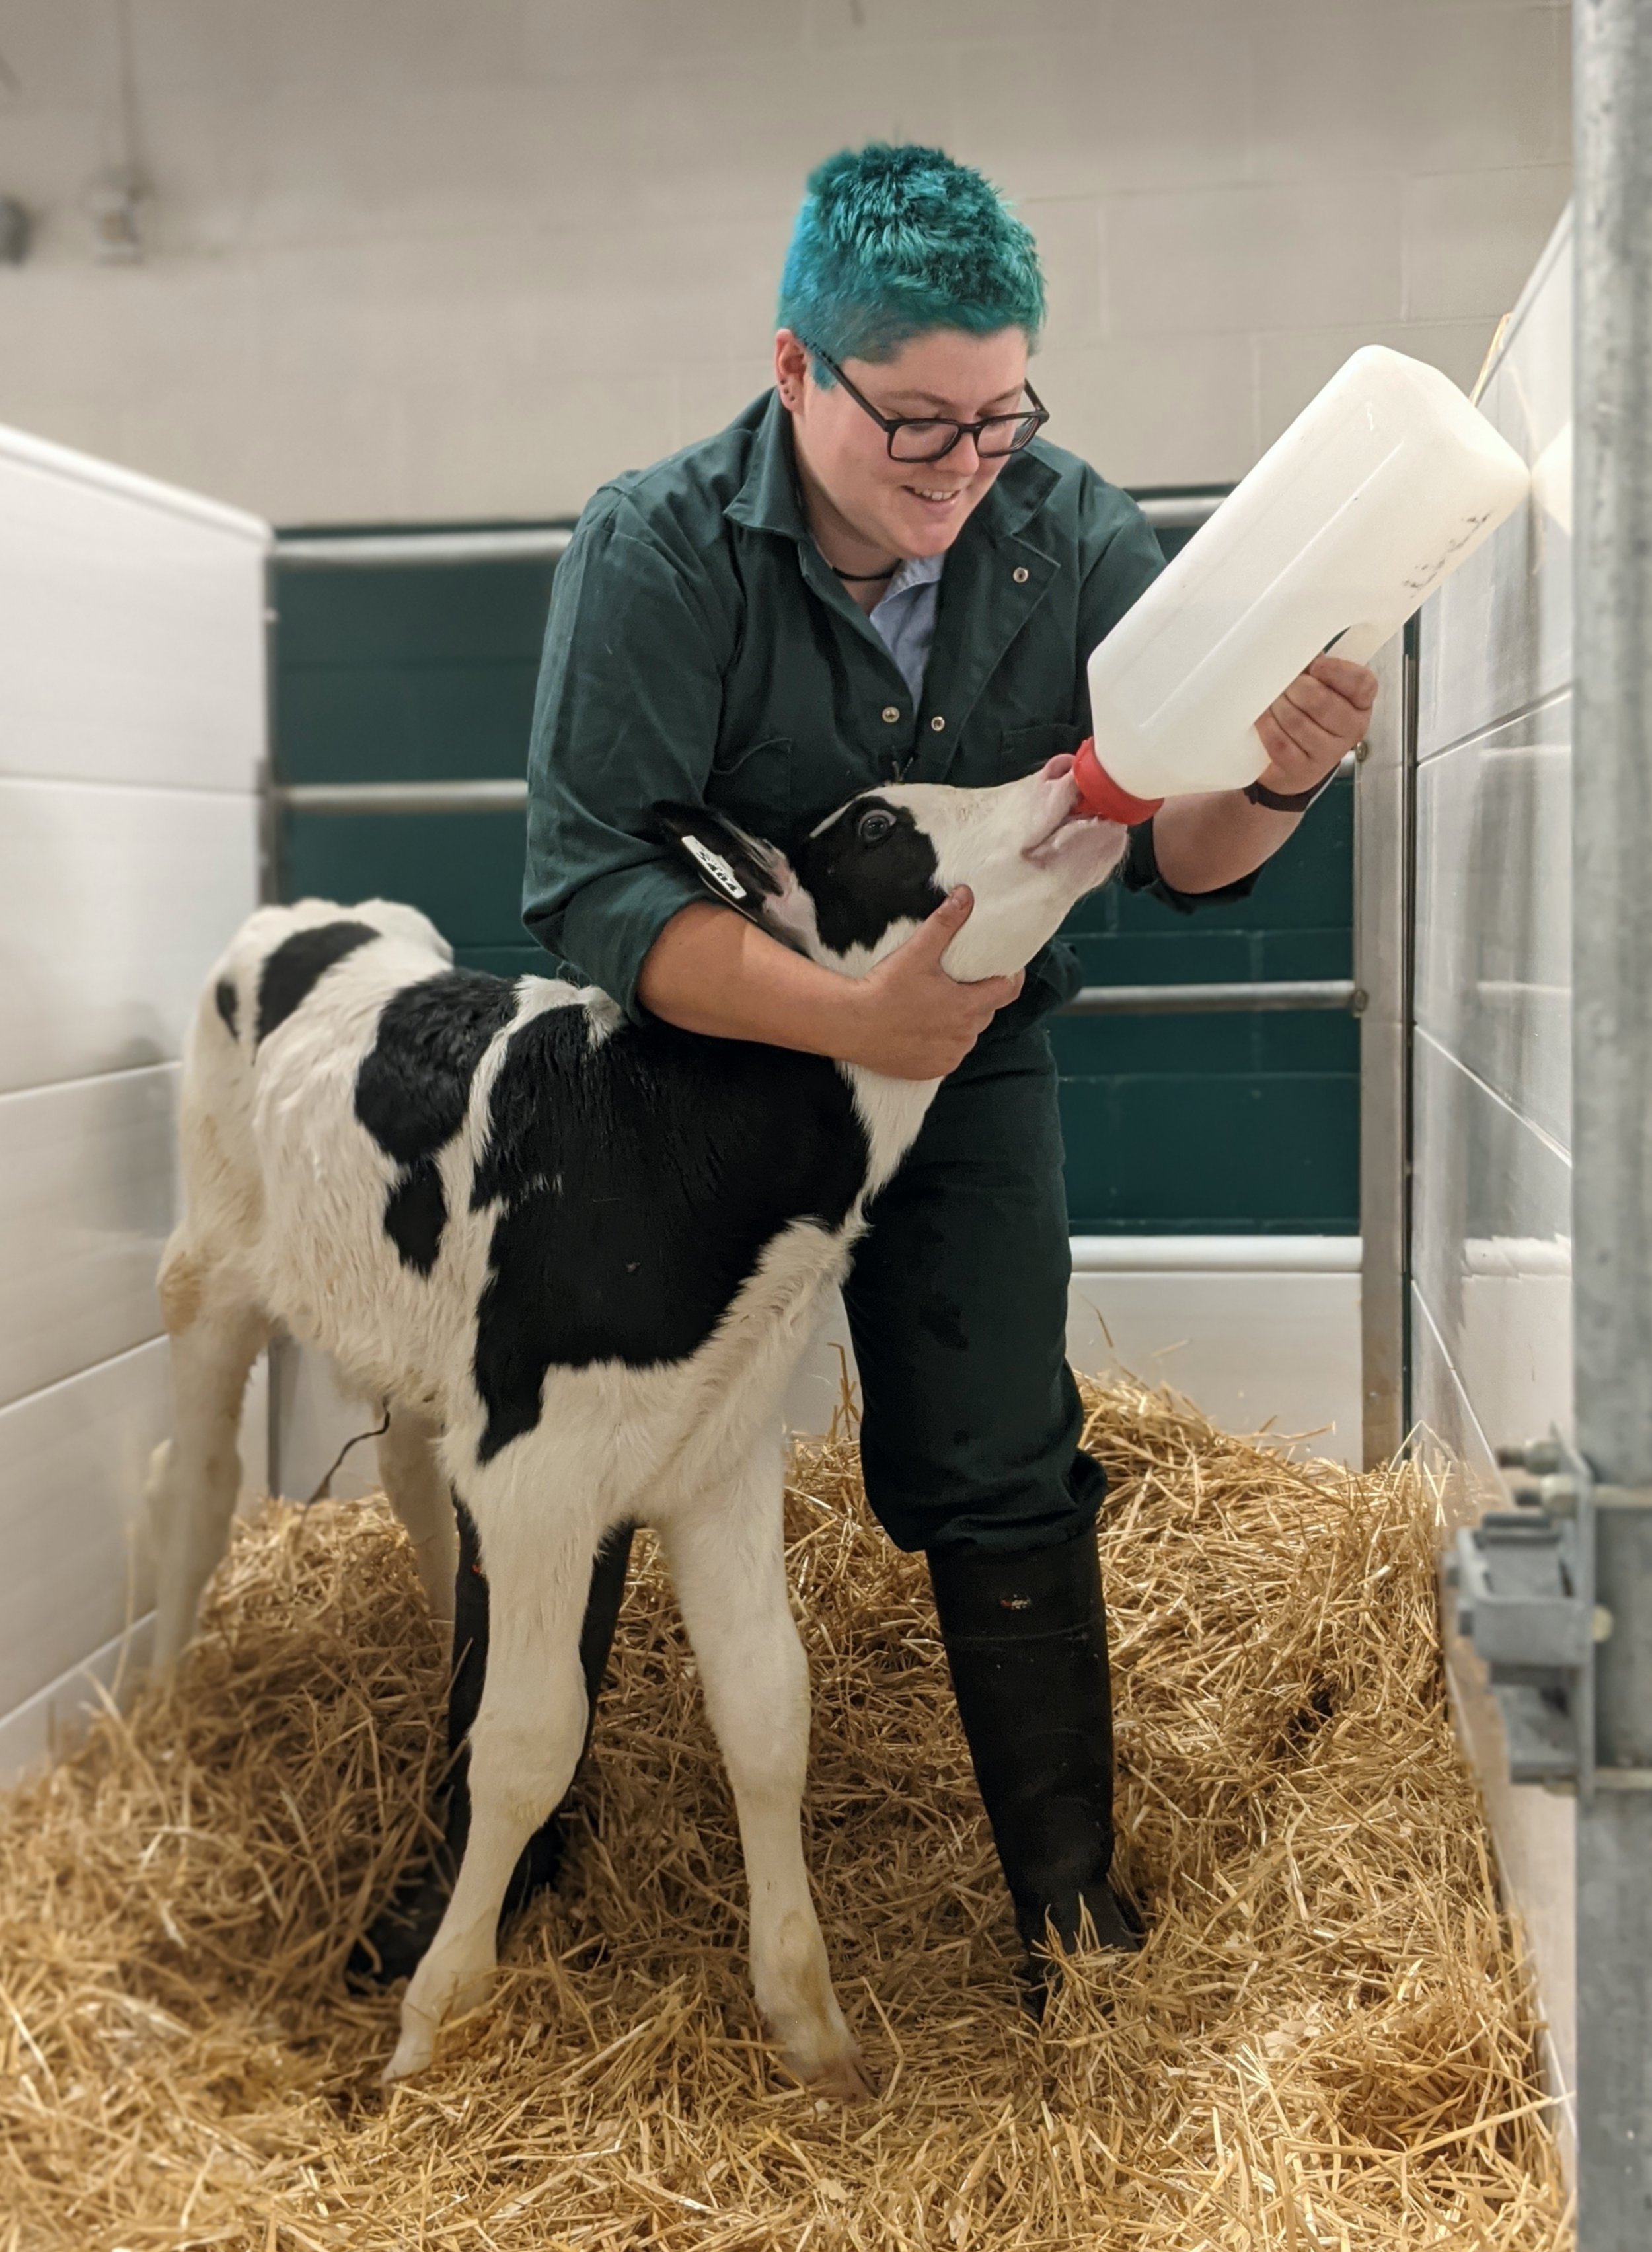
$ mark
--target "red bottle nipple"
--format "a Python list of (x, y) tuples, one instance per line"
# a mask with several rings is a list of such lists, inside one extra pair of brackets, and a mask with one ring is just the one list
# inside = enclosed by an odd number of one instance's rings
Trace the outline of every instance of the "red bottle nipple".
[(1122, 789), (1099, 762), (1093, 739), (1086, 739), (1076, 753), (1072, 771), (1084, 810), (1092, 817), (1127, 825), (1139, 824), (1151, 818), (1163, 803), (1163, 798), (1143, 799), (1135, 797)]

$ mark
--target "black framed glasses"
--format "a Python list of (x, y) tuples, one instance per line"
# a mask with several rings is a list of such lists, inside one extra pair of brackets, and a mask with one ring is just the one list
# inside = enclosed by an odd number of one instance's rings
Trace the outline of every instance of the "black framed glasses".
[(934, 462), (946, 457), (967, 434), (972, 438), (980, 458), (997, 458), (1020, 451), (1051, 417), (1030, 382), (1024, 382), (1024, 393), (1032, 403), (1031, 409), (966, 423), (947, 418), (888, 416), (878, 410), (826, 353), (801, 339), (813, 357), (825, 365), (858, 406), (885, 434), (890, 459), (906, 462)]

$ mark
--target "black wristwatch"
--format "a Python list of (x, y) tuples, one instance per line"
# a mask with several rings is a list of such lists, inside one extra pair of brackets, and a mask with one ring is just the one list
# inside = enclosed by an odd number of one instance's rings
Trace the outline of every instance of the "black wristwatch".
[(1335, 768), (1320, 782), (1305, 791), (1295, 794), (1284, 794), (1269, 789), (1256, 781), (1244, 789), (1242, 794), (1249, 802), (1269, 810), (1291, 814), (1305, 813), (1327, 791), (1337, 777), (1338, 769)]

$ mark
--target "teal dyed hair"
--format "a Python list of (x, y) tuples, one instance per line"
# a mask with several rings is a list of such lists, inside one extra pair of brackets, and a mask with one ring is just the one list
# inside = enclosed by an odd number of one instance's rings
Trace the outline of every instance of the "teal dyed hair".
[[(1044, 283), (1034, 239), (982, 175), (932, 148), (872, 143), (857, 152), (844, 149), (810, 173), (786, 260), (779, 297), (778, 323), (831, 358), (888, 359), (914, 335), (941, 327), (982, 335), (1016, 325), (1035, 344), (1045, 316)], [(815, 358), (815, 379), (829, 387), (835, 379)]]

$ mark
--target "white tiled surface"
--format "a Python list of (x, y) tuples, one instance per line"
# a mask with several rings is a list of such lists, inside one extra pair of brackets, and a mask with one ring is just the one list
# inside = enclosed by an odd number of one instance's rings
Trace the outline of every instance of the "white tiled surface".
[[(1572, 582), (1570, 529), (1538, 501), (1510, 520), (1447, 585), (1424, 612), (1418, 746), (1424, 758), (1535, 706), (1568, 685), (1572, 671)], [(1570, 425), (1571, 230), (1564, 219), (1554, 232), (1504, 341), (1500, 360), (1481, 399), (1481, 408), (1530, 463), (1536, 463)]]
[(1571, 1167), (1563, 1152), (1426, 1035), (1419, 1035), (1414, 1055), (1413, 1274), (1438, 1331), (1493, 1446), (1519, 1442), (1571, 1419), (1570, 1274)]
[(176, 1060), (206, 970), (255, 899), (257, 821), (253, 797), (232, 792), (14, 781), (0, 777), (0, 1091)]
[(1062, 437), (1127, 482), (1237, 477), (1323, 378), (1328, 335), (1372, 332), (1470, 378), (1564, 198), (1569, 136), (1566, 9), (1520, 0), (289, 0), (283, 7), (142, 6), (133, 10), (135, 97), (156, 181), (145, 265), (115, 272), (91, 261), (82, 193), (108, 152), (112, 59), (106, 0), (8, 0), (3, 39), (16, 87), (0, 88), (8, 186), (35, 211), (38, 241), (28, 266), (7, 275), (0, 416), (297, 522), (556, 513), (579, 508), (602, 476), (664, 454), (733, 413), (763, 382), (778, 265), (806, 169), (834, 148), (874, 137), (939, 141), (998, 180), (1045, 243), (1053, 294), (1047, 365)]
[(262, 573), (268, 535), (256, 520), (189, 514), (76, 469), (17, 432), (0, 429), (0, 614), (5, 657), (0, 664), (0, 775), (250, 791), (263, 745)]
[(0, 1535), (8, 1561), (3, 1599), (6, 1631), (0, 1637), (0, 1714), (80, 1662), (150, 1608), (152, 1592), (143, 1544), (142, 1493), (150, 1451), (166, 1434), (165, 1344), (157, 1338), (0, 1409)]
[[(1427, 1454), (1447, 1472), (1447, 1513), (1461, 1522), (1503, 1499), (1491, 1449), (1571, 1425), (1570, 937), (1571, 601), (1566, 445), (1570, 425), (1570, 236), (1564, 221), (1555, 231), (1518, 304), (1481, 405), (1531, 463), (1542, 465), (1535, 500), (1454, 577), (1423, 615), (1417, 788), (1418, 888), (1413, 1069), (1413, 1407)], [(1573, 2044), (1572, 1813), (1566, 1802), (1508, 1784), (1499, 1718), (1473, 1654), (1447, 1634), (1447, 1665), (1457, 1719), (1485, 1793), (1508, 1896), (1528, 1931), (1550, 2030), (1553, 2082), (1570, 2087)], [(1499, 195), (1517, 217), (1525, 188), (1488, 171), (1473, 183), (1422, 183), (1413, 201), (1443, 220), (1430, 253), (1454, 288), (1448, 206), (1489, 217)]]
[[(32, 1758), (86, 1699), (82, 1666), (112, 1682), (122, 1630), (142, 1619), (150, 1598), (141, 1496), (149, 1453), (167, 1428), (166, 1359), (153, 1287), (159, 1250), (174, 1217), (176, 1060), (207, 969), (256, 898), (254, 774), (264, 734), (263, 527), (192, 496), (150, 488), (93, 461), (0, 431), (0, 1535), (8, 1565), (0, 1589), (0, 1769)], [(262, 1474), (262, 1384), (248, 1401), (249, 1475)], [(43, 64), (62, 60), (48, 39)]]
[(0, 1405), (129, 1349), (156, 1332), (156, 1273), (174, 1213), (176, 1066), (106, 1075), (0, 1096)]
[(1571, 1108), (1571, 697), (1565, 691), (1535, 712), (1423, 763), (1417, 778), (1418, 921), (1426, 937), (1419, 955), (1415, 1015), (1426, 1032), (1558, 1145), (1569, 1140)]

